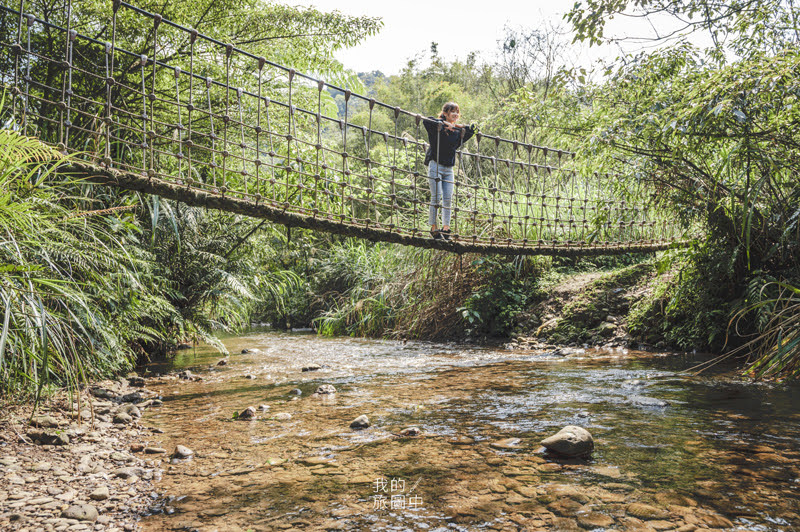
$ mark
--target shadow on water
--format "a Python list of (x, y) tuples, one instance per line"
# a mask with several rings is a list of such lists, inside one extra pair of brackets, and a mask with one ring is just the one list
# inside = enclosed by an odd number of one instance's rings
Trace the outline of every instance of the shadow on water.
[[(181, 352), (173, 361), (148, 366), (149, 374), (165, 374), (148, 385), (162, 393), (165, 405), (149, 411), (143, 422), (163, 430), (158, 446), (185, 445), (197, 452), (193, 460), (168, 464), (160, 488), (164, 495), (143, 523), (144, 530), (272, 530), (298, 528), (313, 530), (547, 530), (630, 528), (667, 530), (682, 527), (752, 530), (793, 530), (800, 524), (798, 487), (800, 444), (797, 386), (745, 382), (730, 367), (718, 366), (699, 376), (684, 371), (702, 361), (702, 356), (576, 349), (542, 353), (416, 342), (381, 341), (259, 331), (223, 340), (232, 354), (251, 348), (258, 352), (231, 355), (226, 366), (216, 366), (222, 356), (206, 348)], [(538, 442), (567, 425), (580, 425), (594, 434), (595, 450), (590, 460), (557, 460), (543, 453)], [(253, 421), (232, 420), (233, 414), (251, 405), (262, 408)], [(349, 428), (352, 419), (366, 413), (372, 425), (363, 431)], [(201, 380), (178, 380), (173, 374), (188, 369)], [(321, 384), (334, 385), (335, 395), (314, 395)], [(408, 427), (419, 427), (420, 436), (404, 436)], [(314, 364), (324, 365), (319, 371), (301, 371)]]

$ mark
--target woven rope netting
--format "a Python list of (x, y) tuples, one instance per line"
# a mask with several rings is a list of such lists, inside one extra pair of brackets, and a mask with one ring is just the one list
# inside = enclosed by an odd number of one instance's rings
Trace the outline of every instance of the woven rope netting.
[[(102, 173), (118, 185), (297, 225), (370, 238), (461, 251), (588, 254), (663, 249), (676, 239), (672, 222), (652, 206), (652, 194), (637, 187), (620, 197), (612, 175), (576, 171), (574, 153), (479, 133), (458, 152), (452, 206), (451, 241), (433, 241), (428, 233), (429, 183), (423, 162), (427, 138), (420, 115), (324, 82), (119, 1), (111, 3), (106, 27), (107, 43), (74, 30), (71, 2), (58, 23), (26, 12), (24, 0), (17, 9), (0, 6), (0, 47), (7, 51), (2, 82), (13, 89), (12, 127), (76, 155), (87, 173)], [(116, 43), (119, 24), (146, 26), (137, 52), (124, 49)]]

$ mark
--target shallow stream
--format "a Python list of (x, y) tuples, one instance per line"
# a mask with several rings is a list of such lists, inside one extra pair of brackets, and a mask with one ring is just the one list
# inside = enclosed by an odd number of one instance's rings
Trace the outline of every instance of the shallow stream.
[[(148, 385), (163, 395), (164, 405), (149, 410), (142, 422), (164, 431), (155, 441), (164, 448), (183, 445), (195, 451), (193, 459), (164, 464), (165, 473), (159, 487), (163, 494), (141, 526), (146, 530), (683, 530), (700, 529), (786, 531), (800, 528), (800, 387), (749, 383), (723, 367), (698, 376), (683, 371), (698, 362), (691, 357), (628, 351), (568, 350), (536, 352), (442, 344), (319, 337), (312, 334), (256, 332), (223, 340), (232, 354), (224, 367), (216, 364), (223, 357), (209, 348), (183, 351), (168, 365), (151, 365), (149, 372), (171, 374)], [(567, 425), (583, 426), (593, 434), (596, 447), (591, 459), (557, 459), (544, 454), (538, 442)], [(234, 412), (263, 405), (253, 420), (233, 420)], [(364, 430), (350, 429), (350, 422), (365, 413), (372, 425)], [(177, 379), (175, 373), (188, 369), (203, 380)], [(319, 385), (334, 385), (336, 394), (314, 394)], [(418, 436), (400, 435), (409, 426), (421, 429)], [(315, 364), (324, 366), (316, 371), (301, 371)], [(239, 355), (244, 348), (261, 352)]]

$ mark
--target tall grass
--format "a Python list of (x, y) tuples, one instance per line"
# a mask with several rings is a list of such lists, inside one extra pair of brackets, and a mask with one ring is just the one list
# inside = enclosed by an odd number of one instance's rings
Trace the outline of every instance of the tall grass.
[[(525, 289), (519, 280), (526, 277), (532, 284), (536, 278), (531, 269), (516, 262), (532, 265), (536, 261), (530, 258), (506, 259), (487, 259), (472, 255), (461, 256), (439, 251), (350, 240), (332, 247), (317, 269), (321, 281), (313, 288), (323, 300), (317, 304), (324, 309), (314, 323), (320, 334), (407, 338), (446, 339), (465, 336), (468, 329), (481, 334), (505, 333), (494, 324), (497, 313), (507, 310), (511, 313), (522, 309), (518, 306), (511, 310), (506, 297), (524, 297)], [(512, 315), (508, 314), (504, 328), (514, 320)], [(464, 310), (468, 308), (473, 319), (468, 321)]]
[(732, 353), (737, 354), (744, 353), (750, 363), (746, 373), (756, 379), (785, 377), (794, 378), (800, 377), (800, 289), (784, 282), (772, 282), (763, 286), (760, 292), (765, 293), (772, 288), (776, 289), (775, 295), (765, 297), (760, 301), (738, 312), (732, 321), (734, 327), (740, 320), (747, 319), (763, 309), (766, 321), (758, 326), (759, 332), (755, 338)]
[[(78, 214), (64, 206), (65, 191), (75, 184), (56, 176), (59, 165), (68, 161), (61, 154), (33, 139), (9, 130), (0, 130), (0, 272), (0, 303), (3, 307), (2, 328), (0, 332), (0, 393), (7, 395), (34, 389), (38, 397), (47, 385), (78, 386), (89, 379), (130, 368), (135, 358), (130, 339), (151, 340), (160, 337), (160, 332), (147, 324), (169, 317), (171, 309), (164, 299), (142, 295), (141, 273), (146, 264), (129, 252), (113, 225), (120, 220), (83, 213)], [(122, 305), (128, 308), (116, 308), (116, 317), (109, 310)]]

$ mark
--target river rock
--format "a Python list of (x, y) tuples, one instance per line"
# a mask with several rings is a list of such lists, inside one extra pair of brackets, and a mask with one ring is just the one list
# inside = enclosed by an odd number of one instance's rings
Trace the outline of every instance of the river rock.
[(547, 509), (556, 514), (566, 517), (574, 517), (582, 507), (582, 504), (570, 498), (561, 498), (547, 505)]
[(113, 423), (118, 424), (129, 424), (133, 422), (133, 418), (128, 414), (124, 412), (118, 412), (113, 419)]
[(365, 415), (360, 415), (351, 422), (350, 428), (358, 430), (368, 428), (370, 424), (368, 417)]
[(257, 354), (261, 352), (261, 350), (257, 348), (245, 348), (241, 350), (241, 354)]
[(116, 399), (118, 396), (118, 394), (106, 388), (98, 387), (94, 387), (90, 389), (90, 393), (94, 396), (98, 398), (105, 399)]
[(316, 371), (320, 370), (322, 366), (321, 366), (317, 364), (312, 364), (304, 367), (303, 366), (301, 371), (304, 372)]
[(128, 378), (128, 382), (129, 386), (135, 387), (142, 388), (145, 386), (146, 382), (144, 378), (140, 376), (133, 376)]
[(397, 434), (402, 437), (414, 437), (418, 436), (423, 432), (419, 428), (415, 426), (411, 426), (404, 429)]
[(579, 525), (583, 528), (592, 530), (600, 528), (604, 529), (609, 527), (615, 522), (610, 516), (597, 512), (589, 512), (584, 514), (578, 514), (577, 519)]
[(653, 506), (642, 503), (631, 503), (626, 508), (626, 513), (631, 516), (644, 520), (658, 520), (667, 518), (669, 514), (667, 511)]
[(585, 429), (580, 427), (570, 425), (565, 427), (555, 434), (541, 441), (541, 445), (550, 451), (565, 456), (572, 457), (589, 455), (593, 450), (594, 447), (592, 435)]
[(293, 416), (289, 413), (283, 412), (282, 413), (278, 413), (273, 417), (277, 420), (281, 421), (285, 421), (290, 420)]
[(316, 389), (315, 394), (320, 395), (336, 394), (336, 390), (334, 386), (329, 384), (324, 384), (322, 385), (321, 385)]
[(32, 465), (30, 468), (31, 471), (39, 472), (43, 472), (48, 471), (52, 469), (52, 464), (49, 462), (44, 461), (42, 462), (38, 462)]
[(90, 495), (91, 500), (102, 501), (108, 499), (110, 496), (109, 488), (106, 486), (101, 486), (93, 491)]
[(611, 337), (617, 329), (617, 325), (613, 323), (609, 322), (603, 322), (597, 329), (598, 334), (602, 337)]
[(219, 366), (224, 366), (228, 364), (228, 362), (226, 359), (222, 359), (218, 361), (216, 365)]
[(635, 396), (631, 396), (628, 400), (629, 403), (636, 406), (658, 408), (664, 408), (670, 405), (668, 402), (663, 400), (651, 397), (637, 395)]
[(128, 415), (132, 418), (141, 418), (142, 414), (140, 409), (136, 405), (128, 403), (121, 406), (117, 411), (117, 413), (124, 413)]
[(177, 445), (173, 453), (172, 457), (184, 459), (193, 456), (194, 451), (182, 445)]
[(502, 450), (520, 450), (519, 444), (522, 440), (519, 438), (507, 438), (495, 442), (491, 442), (489, 445), (494, 448)]
[(289, 393), (289, 395), (293, 395), (298, 396), (302, 395), (302, 390), (301, 390), (298, 388), (293, 388)]
[(251, 419), (255, 417), (256, 411), (255, 407), (251, 406), (249, 406), (243, 411), (238, 415), (238, 419)]
[(261, 404), (260, 406), (259, 404), (258, 410), (264, 412), (264, 411), (268, 411), (270, 408), (270, 406), (265, 404)]
[(136, 476), (137, 477), (142, 477), (145, 473), (144, 469), (137, 467), (125, 467), (116, 470), (113, 472), (113, 476), (121, 478), (126, 479)]
[(144, 453), (147, 454), (164, 454), (168, 451), (167, 450), (163, 448), (153, 447), (145, 447), (144, 449)]
[(50, 416), (38, 416), (40, 417), (35, 417), (30, 421), (30, 425), (35, 427), (44, 428), (57, 428), (59, 425), (58, 421), (54, 417)]
[(88, 521), (93, 522), (97, 520), (98, 516), (98, 512), (94, 506), (87, 504), (71, 505), (61, 513), (61, 517), (67, 519), (75, 519), (79, 521)]
[(40, 445), (52, 445), (56, 446), (63, 445), (68, 445), (70, 442), (69, 436), (65, 433), (61, 432), (49, 433), (51, 432), (32, 432), (27, 434), (34, 442)]
[(124, 403), (139, 403), (143, 402), (146, 398), (146, 394), (141, 392), (137, 391), (127, 394), (123, 395), (119, 400)]

